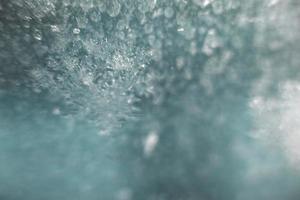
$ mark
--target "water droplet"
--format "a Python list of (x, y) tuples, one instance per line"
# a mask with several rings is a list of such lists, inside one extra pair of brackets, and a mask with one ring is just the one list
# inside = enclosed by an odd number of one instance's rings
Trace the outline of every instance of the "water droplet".
[(93, 1), (94, 0), (80, 0), (80, 6), (84, 11), (88, 11), (90, 9), (94, 6)]
[(181, 27), (176, 30), (179, 32), (183, 32), (184, 30), (185, 29)]
[(103, 129), (99, 131), (98, 134), (100, 136), (106, 136), (110, 135), (110, 131), (107, 129)]
[(183, 57), (177, 57), (176, 60), (176, 65), (177, 69), (182, 69), (184, 65), (185, 61)]
[(120, 30), (124, 30), (126, 26), (126, 21), (123, 19), (122, 19), (118, 21), (117, 25), (117, 29)]
[(279, 0), (270, 0), (268, 4), (269, 7), (271, 7), (279, 3)]
[(110, 0), (106, 11), (110, 17), (115, 17), (119, 15), (121, 8), (121, 4), (116, 0)]
[(194, 55), (197, 53), (197, 44), (194, 40), (193, 42), (191, 42), (189, 51), (190, 51), (191, 54)]
[(154, 9), (156, 4), (156, 0), (146, 0), (148, 3), (150, 11), (151, 10), (153, 10)]
[(212, 6), (214, 14), (219, 15), (223, 13), (224, 7), (222, 2), (220, 1), (216, 1), (214, 2), (213, 2)]
[(163, 10), (160, 8), (156, 10), (155, 10), (153, 14), (152, 18), (156, 18), (162, 15), (163, 14)]
[(89, 17), (93, 22), (97, 22), (101, 21), (101, 13), (99, 11), (95, 10), (91, 12)]
[(152, 46), (154, 46), (155, 40), (156, 40), (155, 35), (149, 35), (148, 39), (148, 43)]
[(36, 29), (33, 34), (33, 37), (37, 40), (42, 40), (42, 35), (41, 31)]
[(172, 18), (174, 14), (174, 10), (170, 7), (168, 7), (164, 10), (164, 14), (166, 18)]
[(153, 32), (153, 25), (148, 23), (149, 24), (145, 24), (144, 29), (146, 34), (149, 34)]
[(105, 1), (99, 1), (98, 3), (98, 7), (101, 12), (105, 12), (106, 8), (106, 4)]
[(50, 25), (52, 33), (53, 32), (60, 32), (60, 30), (58, 26), (56, 25)]
[(55, 115), (60, 115), (61, 113), (60, 108), (56, 107), (52, 110), (52, 114)]
[(194, 3), (204, 9), (205, 8), (212, 3), (213, 0), (193, 0)]
[(91, 73), (86, 74), (82, 75), (82, 83), (86, 86), (91, 86), (93, 83), (93, 77)]
[(130, 189), (126, 188), (123, 189), (117, 192), (117, 200), (131, 200), (132, 198), (132, 191)]
[(80, 16), (76, 18), (77, 24), (78, 27), (81, 28), (85, 28), (87, 26), (88, 22), (88, 18), (84, 15), (82, 16)]
[(159, 138), (157, 132), (153, 131), (151, 131), (147, 136), (144, 141), (144, 152), (146, 156), (150, 156), (152, 154), (156, 147), (159, 140)]
[(209, 30), (205, 39), (202, 50), (203, 53), (209, 56), (213, 54), (215, 48), (216, 48), (220, 46), (221, 46), (221, 42), (217, 35), (216, 31), (214, 29), (210, 29), (212, 30)]
[(66, 6), (70, 5), (70, 1), (72, 0), (63, 0), (62, 2), (64, 6)]
[(73, 31), (74, 34), (79, 34), (80, 33), (80, 29), (78, 28), (74, 28)]

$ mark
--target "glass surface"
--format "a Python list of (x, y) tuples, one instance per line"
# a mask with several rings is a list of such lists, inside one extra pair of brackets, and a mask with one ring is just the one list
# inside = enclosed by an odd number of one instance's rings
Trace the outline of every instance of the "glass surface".
[(242, 200), (300, 200), (300, 37), (300, 4), (297, 0), (48, 0), (0, 0), (0, 199), (7, 200)]

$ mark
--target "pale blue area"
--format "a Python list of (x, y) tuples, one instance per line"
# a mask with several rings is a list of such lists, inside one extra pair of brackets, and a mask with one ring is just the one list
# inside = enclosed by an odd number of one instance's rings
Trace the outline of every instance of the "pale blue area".
[[(260, 20), (239, 25), (241, 16), (262, 19), (265, 7), (264, 0), (251, 2), (232, 0), (236, 4), (226, 11), (220, 11), (215, 4), (204, 5), (197, 1), (157, 0), (155, 6), (151, 0), (110, 0), (97, 1), (94, 6), (88, 1), (53, 1), (51, 5), (44, 4), (50, 1), (27, 0), (11, 2), (3, 0), (0, 4), (0, 189), (0, 200), (51, 200), (55, 199), (72, 200), (270, 200), (299, 200), (299, 171), (292, 167), (280, 147), (265, 145), (266, 141), (252, 137), (255, 126), (252, 110), (249, 106), (254, 86), (264, 74), (265, 65), (271, 66), (271, 84), (266, 87), (263, 94), (269, 97), (276, 96), (278, 83), (285, 80), (298, 80), (300, 60), (295, 56), (299, 50), (299, 37), (295, 34), (283, 39), (277, 24), (266, 24), (262, 29)], [(159, 139), (149, 154), (145, 150), (148, 137), (151, 133)], [(289, 5), (297, 17), (299, 5), (290, 0)], [(268, 44), (278, 40), (281, 46), (276, 50), (269, 49)], [(257, 45), (258, 38), (265, 38)], [(226, 8), (226, 1), (220, 0)], [(286, 26), (292, 32), (294, 27)], [(211, 32), (211, 39), (206, 39)]]

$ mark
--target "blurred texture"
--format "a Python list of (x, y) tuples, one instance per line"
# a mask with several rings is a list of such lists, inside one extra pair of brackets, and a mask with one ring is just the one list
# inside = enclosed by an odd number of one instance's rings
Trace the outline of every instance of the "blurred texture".
[(55, 199), (74, 200), (274, 200), (298, 200), (300, 196), (300, 33), (300, 2), (295, 0), (73, 0), (0, 0), (0, 200), (51, 200)]

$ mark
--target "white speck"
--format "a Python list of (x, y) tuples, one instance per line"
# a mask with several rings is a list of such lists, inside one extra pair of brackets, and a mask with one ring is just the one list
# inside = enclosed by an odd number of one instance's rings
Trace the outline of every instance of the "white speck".
[(121, 54), (120, 52), (116, 52), (113, 56), (112, 61), (111, 63), (114, 69), (121, 70), (128, 69), (132, 67), (133, 63), (131, 59)]
[(79, 34), (80, 33), (80, 29), (78, 28), (74, 28), (73, 31), (74, 34)]
[(152, 131), (147, 135), (147, 136), (144, 142), (144, 152), (146, 156), (150, 156), (154, 150), (159, 140), (159, 138), (156, 132)]
[(107, 129), (103, 129), (99, 131), (98, 134), (100, 136), (108, 136), (110, 133), (111, 132)]
[(157, 0), (147, 0), (148, 4), (150, 10), (153, 10), (155, 8)]
[(251, 100), (250, 105), (251, 108), (256, 108), (262, 105), (263, 101), (263, 99), (262, 98), (258, 96), (259, 97), (255, 97)]
[(59, 30), (58, 26), (54, 25), (49, 26), (51, 27), (52, 32), (60, 32), (60, 28)]
[(24, 16), (24, 20), (26, 21), (30, 21), (32, 18), (29, 16)]
[(57, 107), (53, 109), (52, 114), (55, 115), (60, 115), (61, 113), (60, 109)]
[(82, 79), (82, 83), (87, 86), (91, 86), (93, 83), (93, 78), (92, 74), (85, 74), (87, 75), (83, 75)]
[(155, 18), (161, 16), (163, 14), (163, 10), (160, 8), (158, 8), (158, 9), (154, 11), (152, 18)]
[(279, 0), (270, 0), (268, 4), (269, 7), (271, 7), (279, 3)]
[(209, 4), (211, 4), (213, 0), (193, 0), (194, 3), (202, 8), (206, 8)]
[(178, 28), (177, 31), (179, 32), (183, 32), (184, 30), (184, 28)]
[(37, 40), (42, 40), (42, 35), (40, 31), (39, 30), (35, 30), (33, 34), (33, 37)]

